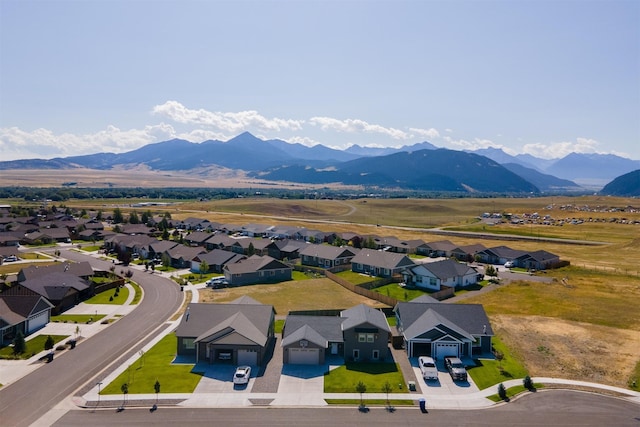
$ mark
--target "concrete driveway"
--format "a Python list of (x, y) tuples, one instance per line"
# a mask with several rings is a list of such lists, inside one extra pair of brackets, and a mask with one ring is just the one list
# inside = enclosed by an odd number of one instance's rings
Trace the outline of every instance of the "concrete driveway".
[(203, 372), (204, 374), (194, 391), (194, 394), (225, 393), (250, 393), (258, 371), (258, 367), (252, 367), (251, 377), (247, 385), (235, 385), (233, 382), (233, 377), (236, 369), (236, 365), (220, 365), (204, 363), (199, 363), (193, 369), (194, 372)]
[(420, 388), (425, 396), (458, 396), (466, 394), (470, 394), (480, 391), (469, 374), (467, 381), (453, 381), (449, 373), (444, 366), (442, 361), (437, 361), (438, 373), (438, 381), (434, 380), (424, 381), (416, 358), (411, 358), (410, 361), (415, 373), (416, 377), (420, 383)]

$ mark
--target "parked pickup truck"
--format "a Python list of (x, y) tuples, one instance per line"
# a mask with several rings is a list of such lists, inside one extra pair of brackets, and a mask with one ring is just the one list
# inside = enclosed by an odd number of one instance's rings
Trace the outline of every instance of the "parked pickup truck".
[(444, 359), (445, 366), (449, 372), (451, 376), (454, 381), (467, 381), (467, 372), (465, 366), (459, 358), (451, 356), (446, 356)]

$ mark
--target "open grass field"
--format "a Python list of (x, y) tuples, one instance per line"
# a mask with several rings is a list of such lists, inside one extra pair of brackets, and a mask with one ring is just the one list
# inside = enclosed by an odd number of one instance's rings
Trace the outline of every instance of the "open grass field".
[(229, 302), (242, 296), (247, 295), (264, 304), (274, 305), (277, 315), (286, 315), (289, 311), (300, 310), (345, 309), (362, 303), (379, 308), (381, 303), (350, 292), (341, 286), (326, 278), (310, 279), (298, 281), (290, 281), (267, 285), (255, 285), (227, 288), (215, 290), (211, 289), (200, 290), (200, 302)]

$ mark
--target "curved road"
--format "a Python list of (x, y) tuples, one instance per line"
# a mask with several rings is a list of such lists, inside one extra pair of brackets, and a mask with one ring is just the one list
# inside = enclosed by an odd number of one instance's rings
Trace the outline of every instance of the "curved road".
[(525, 395), (507, 404), (498, 405), (489, 409), (471, 410), (431, 410), (423, 415), (417, 407), (401, 408), (391, 414), (381, 407), (371, 408), (370, 413), (361, 413), (355, 407), (303, 408), (266, 408), (255, 407), (222, 409), (218, 408), (205, 409), (195, 408), (160, 408), (154, 412), (148, 408), (128, 409), (119, 413), (112, 409), (93, 412), (86, 410), (73, 410), (64, 415), (54, 426), (133, 426), (152, 425), (156, 427), (181, 425), (196, 426), (218, 425), (239, 427), (272, 426), (315, 426), (338, 425), (361, 426), (407, 426), (426, 425), (449, 426), (490, 426), (494, 427), (529, 426), (613, 426), (620, 427), (640, 425), (640, 405), (617, 398), (574, 391), (549, 390)]
[[(55, 358), (52, 362), (40, 367), (30, 374), (0, 390), (0, 425), (5, 426), (27, 426), (37, 420), (56, 405), (94, 377), (115, 361), (119, 360), (123, 361), (142, 348), (146, 342), (152, 338), (151, 334), (180, 308), (184, 295), (174, 282), (159, 275), (131, 269), (134, 273), (133, 279), (144, 289), (144, 297), (136, 309), (108, 327), (103, 331), (79, 343), (74, 350), (67, 351)], [(89, 261), (95, 269), (109, 270), (111, 263), (72, 251), (66, 251), (63, 257), (75, 261)], [(99, 381), (100, 377), (96, 377), (95, 382)]]

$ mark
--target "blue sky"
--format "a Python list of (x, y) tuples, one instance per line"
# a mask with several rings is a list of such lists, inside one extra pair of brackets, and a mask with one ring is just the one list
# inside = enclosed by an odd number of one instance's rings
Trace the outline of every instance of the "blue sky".
[(198, 142), (210, 139), (226, 140), (246, 130), (260, 137), (343, 148), (353, 144), (376, 146), (409, 145), (427, 140), (440, 147), (455, 149), (502, 148), (511, 154), (527, 153), (544, 158), (559, 158), (571, 152), (613, 153), (640, 160), (640, 1), (582, 1), (258, 1), (59, 1), (1, 0), (0, 5), (0, 160), (61, 157), (99, 152), (122, 152), (176, 137)]

